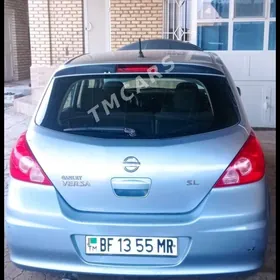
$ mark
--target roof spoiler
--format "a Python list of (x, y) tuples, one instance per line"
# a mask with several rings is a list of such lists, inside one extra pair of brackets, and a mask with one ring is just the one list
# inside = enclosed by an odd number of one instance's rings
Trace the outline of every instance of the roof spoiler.
[(65, 64), (63, 65), (67, 65), (68, 64), (74, 60), (86, 54), (81, 54), (79, 55), (78, 55), (69, 59), (63, 63)]

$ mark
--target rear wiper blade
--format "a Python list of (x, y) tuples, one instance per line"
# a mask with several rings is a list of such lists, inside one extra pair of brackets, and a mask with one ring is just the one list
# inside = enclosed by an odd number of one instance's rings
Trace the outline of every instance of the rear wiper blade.
[(109, 127), (105, 126), (107, 127), (83, 127), (71, 128), (67, 128), (62, 131), (67, 132), (75, 132), (92, 131), (109, 132), (122, 132), (127, 134), (131, 137), (135, 137), (136, 136), (136, 132), (135, 129), (131, 128), (123, 127)]

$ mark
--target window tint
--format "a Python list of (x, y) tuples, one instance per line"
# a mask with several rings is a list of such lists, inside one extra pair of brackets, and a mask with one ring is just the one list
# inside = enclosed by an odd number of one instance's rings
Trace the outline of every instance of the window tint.
[(198, 29), (197, 36), (198, 46), (202, 48), (204, 50), (227, 50), (228, 48), (228, 23), (212, 23), (207, 24), (198, 24)]
[(238, 119), (233, 96), (226, 79), (222, 77), (197, 75), (183, 76), (165, 75), (161, 78), (155, 79), (154, 83), (146, 76), (113, 76), (109, 78), (100, 76), (90, 77), (69, 77), (57, 78), (53, 83), (50, 95), (45, 96), (49, 100), (43, 101), (47, 108), (40, 108), (36, 120), (37, 124), (47, 128), (63, 132), (95, 137), (108, 138), (140, 138), (145, 139), (175, 137), (203, 133), (220, 129), (236, 124)]
[(264, 32), (264, 23), (262, 22), (237, 22), (239, 23), (234, 23), (233, 38), (233, 50), (263, 50)]

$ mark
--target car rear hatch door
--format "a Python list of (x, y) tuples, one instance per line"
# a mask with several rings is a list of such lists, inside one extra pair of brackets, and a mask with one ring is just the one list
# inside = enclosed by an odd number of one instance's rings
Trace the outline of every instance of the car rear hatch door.
[(82, 211), (109, 213), (138, 213), (145, 214), (172, 213), (183, 213), (190, 212), (198, 206), (211, 190), (215, 183), (238, 152), (248, 137), (242, 126), (237, 125), (226, 129), (180, 138), (156, 140), (130, 139), (101, 139), (74, 135), (53, 131), (36, 126), (27, 133), (27, 141), (36, 158), (58, 192), (69, 205), (75, 209)]

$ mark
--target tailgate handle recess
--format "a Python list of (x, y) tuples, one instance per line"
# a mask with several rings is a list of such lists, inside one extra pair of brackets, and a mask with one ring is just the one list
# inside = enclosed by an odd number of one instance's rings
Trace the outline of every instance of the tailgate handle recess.
[(118, 196), (125, 197), (145, 197), (148, 195), (151, 185), (151, 179), (147, 178), (112, 178), (111, 181), (111, 185), (115, 194)]

